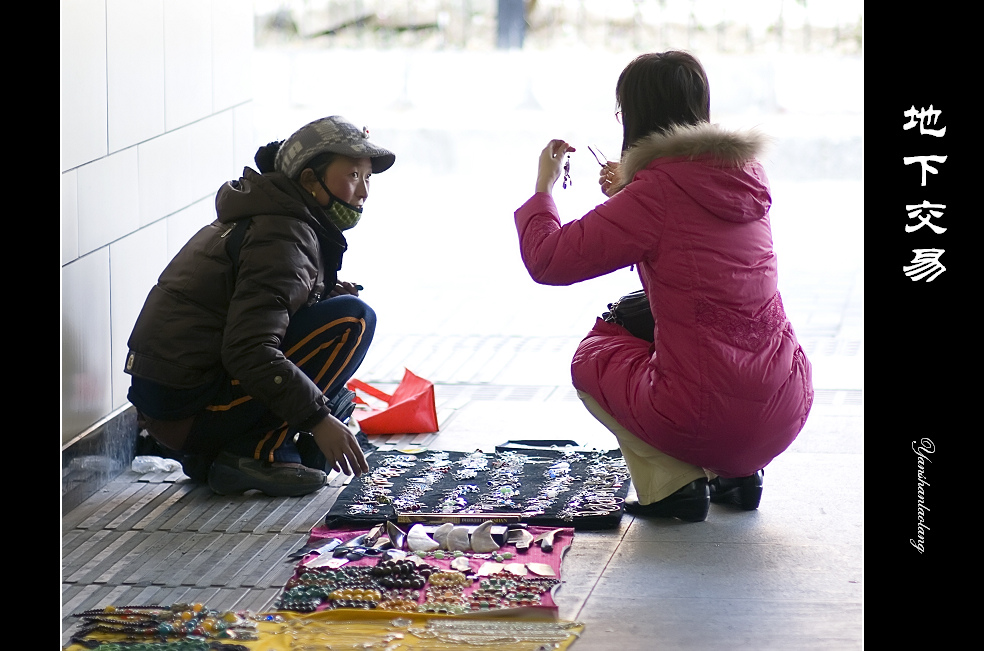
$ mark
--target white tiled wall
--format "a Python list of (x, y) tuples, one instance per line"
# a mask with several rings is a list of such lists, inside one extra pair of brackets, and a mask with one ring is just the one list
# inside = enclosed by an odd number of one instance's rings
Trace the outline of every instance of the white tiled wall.
[(129, 378), (122, 371), (127, 338), (147, 293), (168, 261), (196, 230), (214, 219), (213, 197), (218, 187), (253, 162), (250, 62), (253, 45), (253, 3), (246, 0), (62, 0), (61, 5), (61, 172), (62, 356), (62, 439), (63, 443), (125, 404)]
[(61, 123), (62, 139), (61, 144), (62, 170), (70, 169), (108, 154), (107, 120), (106, 9), (105, 0), (69, 0), (61, 3), (61, 48), (60, 57)]
[(132, 146), (161, 134), (164, 130), (164, 86), (162, 82), (165, 67), (164, 30), (164, 2), (160, 0), (107, 0), (107, 37), (106, 41), (109, 114), (109, 150), (115, 151)]

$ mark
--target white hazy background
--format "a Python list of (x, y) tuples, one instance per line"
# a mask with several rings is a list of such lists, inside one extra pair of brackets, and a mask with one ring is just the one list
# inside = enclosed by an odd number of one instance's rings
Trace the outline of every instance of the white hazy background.
[[(570, 287), (541, 287), (530, 281), (519, 255), (512, 213), (533, 194), (538, 155), (550, 138), (565, 138), (579, 150), (571, 158), (572, 188), (554, 190), (563, 222), (578, 218), (605, 199), (597, 185), (598, 166), (586, 147), (594, 144), (613, 160), (619, 158), (621, 128), (614, 118), (614, 86), (620, 72), (635, 55), (649, 50), (688, 49), (686, 43), (655, 43), (652, 48), (584, 42), (560, 37), (545, 41), (529, 37), (523, 50), (443, 46), (437, 44), (365, 46), (365, 36), (262, 41), (260, 30), (253, 62), (256, 145), (283, 138), (308, 121), (336, 113), (369, 128), (373, 140), (397, 153), (396, 166), (374, 178), (361, 225), (346, 234), (350, 245), (340, 277), (364, 285), (363, 297), (379, 313), (378, 335), (581, 335), (610, 301), (641, 286), (636, 273), (627, 269)], [(711, 120), (736, 129), (758, 127), (776, 140), (764, 161), (773, 189), (772, 223), (784, 302), (799, 333), (816, 317), (807, 307), (823, 292), (863, 293), (863, 61), (860, 54), (800, 51), (787, 44), (734, 54), (690, 48), (704, 63), (711, 84)], [(806, 2), (746, 2), (741, 5), (772, 8), (758, 19), (767, 28), (779, 7), (790, 16)], [(634, 3), (638, 5), (700, 6), (720, 17), (732, 3)], [(332, 24), (327, 13), (302, 22), (310, 30)], [(861, 3), (832, 3), (848, 14)], [(833, 334), (861, 339), (860, 331)]]

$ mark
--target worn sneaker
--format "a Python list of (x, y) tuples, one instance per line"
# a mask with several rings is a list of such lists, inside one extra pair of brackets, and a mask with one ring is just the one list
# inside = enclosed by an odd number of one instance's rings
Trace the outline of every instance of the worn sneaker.
[(323, 471), (302, 466), (276, 466), (253, 458), (239, 457), (222, 451), (208, 470), (208, 485), (214, 492), (221, 495), (240, 494), (248, 490), (259, 490), (268, 495), (278, 497), (290, 497), (307, 495), (323, 487), (327, 482), (327, 476)]

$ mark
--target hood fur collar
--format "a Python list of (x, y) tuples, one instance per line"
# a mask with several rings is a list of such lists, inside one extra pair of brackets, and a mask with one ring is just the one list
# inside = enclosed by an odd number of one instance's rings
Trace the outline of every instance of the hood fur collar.
[(628, 184), (636, 175), (656, 159), (664, 157), (688, 157), (692, 159), (699, 156), (710, 155), (729, 166), (739, 166), (759, 155), (769, 143), (769, 138), (756, 130), (742, 131), (730, 131), (714, 124), (701, 123), (696, 125), (675, 126), (665, 133), (653, 133), (641, 139), (623, 154), (619, 169), (618, 190)]

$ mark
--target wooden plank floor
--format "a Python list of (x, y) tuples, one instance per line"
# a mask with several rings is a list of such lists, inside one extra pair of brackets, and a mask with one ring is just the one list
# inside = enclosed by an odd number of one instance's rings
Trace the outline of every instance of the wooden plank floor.
[[(583, 621), (588, 626), (575, 647), (581, 651), (620, 649), (703, 649), (726, 645), (764, 649), (861, 649), (863, 490), (862, 435), (863, 407), (842, 390), (822, 393), (801, 438), (769, 467), (762, 509), (750, 514), (714, 505), (707, 522), (699, 524), (638, 520), (626, 515), (616, 530), (577, 533), (563, 564), (563, 583), (556, 596), (562, 618)], [(339, 475), (317, 494), (298, 498), (275, 498), (254, 494), (232, 497), (214, 495), (207, 487), (191, 484), (182, 473), (139, 475), (129, 470), (63, 518), (62, 643), (75, 623), (70, 613), (111, 604), (143, 604), (200, 601), (220, 609), (270, 610), (294, 567), (286, 557), (301, 545), (337, 497), (347, 478)], [(611, 447), (611, 436), (588, 416), (567, 387), (438, 385), (442, 432), (438, 435), (388, 437), (374, 441), (386, 447), (421, 444), (437, 449), (487, 449), (514, 438), (570, 438), (591, 446)]]

